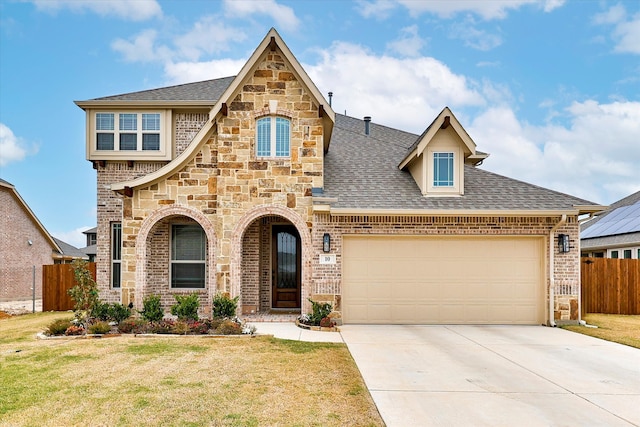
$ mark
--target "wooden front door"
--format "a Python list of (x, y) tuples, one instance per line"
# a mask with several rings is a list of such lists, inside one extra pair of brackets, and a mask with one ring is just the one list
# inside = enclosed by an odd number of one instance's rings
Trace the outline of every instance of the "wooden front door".
[(295, 227), (291, 225), (274, 225), (272, 229), (272, 247), (273, 251), (272, 258), (272, 308), (301, 308), (300, 288), (301, 246), (300, 237)]

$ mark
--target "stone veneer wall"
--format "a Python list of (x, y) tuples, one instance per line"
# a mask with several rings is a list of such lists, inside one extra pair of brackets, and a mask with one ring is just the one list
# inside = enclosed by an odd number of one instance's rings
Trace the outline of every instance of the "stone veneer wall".
[[(328, 301), (332, 303), (339, 316), (341, 309), (342, 235), (349, 234), (418, 235), (535, 235), (548, 237), (551, 229), (561, 218), (535, 217), (456, 217), (410, 216), (406, 217), (390, 216), (332, 216), (317, 213), (314, 217), (313, 238), (313, 279), (312, 298), (319, 301)], [(558, 254), (554, 240), (554, 259), (555, 289), (556, 297), (554, 303), (555, 310), (554, 317), (558, 320), (578, 320), (579, 276), (578, 250), (574, 249), (566, 254)], [(318, 258), (322, 251), (322, 237), (325, 232), (331, 234), (331, 253), (336, 254), (337, 261), (335, 265), (319, 264)], [(577, 241), (579, 227), (576, 217), (569, 217), (566, 224), (558, 229), (554, 234), (562, 233), (569, 234), (572, 242)], [(548, 275), (549, 245), (547, 240), (545, 246), (547, 290), (550, 282)]]
[[(138, 267), (148, 248), (135, 246), (148, 244), (146, 236), (152, 225), (148, 221), (159, 221), (154, 215), (158, 211), (171, 206), (180, 207), (185, 215), (195, 217), (196, 212), (203, 217), (198, 221), (215, 241), (215, 262), (207, 266), (216, 275), (208, 281), (207, 287), (209, 296), (219, 290), (239, 295), (243, 286), (241, 259), (242, 236), (254, 220), (276, 213), (295, 222), (301, 234), (308, 235), (312, 216), (311, 188), (322, 186), (323, 160), (323, 126), (318, 107), (278, 51), (269, 51), (262, 57), (252, 75), (248, 76), (228, 106), (227, 115), (219, 118), (214, 131), (192, 160), (178, 172), (148, 187), (135, 189), (133, 197), (124, 199), (123, 209), (123, 303), (133, 299), (138, 307), (141, 303), (140, 297), (151, 284), (148, 277), (159, 277), (151, 269), (159, 268), (157, 263), (145, 264), (144, 270)], [(291, 122), (291, 158), (257, 158), (255, 146), (255, 120), (272, 113), (270, 101), (276, 101), (275, 114), (289, 118)], [(254, 289), (247, 288), (246, 303), (250, 305), (260, 305)], [(166, 283), (164, 293), (171, 292)]]

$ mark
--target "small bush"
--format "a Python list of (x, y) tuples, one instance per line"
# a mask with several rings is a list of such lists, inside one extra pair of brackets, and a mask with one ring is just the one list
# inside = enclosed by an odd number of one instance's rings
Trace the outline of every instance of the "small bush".
[(72, 324), (70, 319), (57, 319), (48, 326), (46, 332), (47, 335), (64, 335), (66, 331)]
[(156, 322), (162, 320), (164, 317), (164, 312), (161, 305), (160, 296), (156, 295), (150, 295), (145, 297), (143, 301), (143, 310), (139, 312), (144, 320), (152, 322)]
[(70, 336), (75, 335), (81, 335), (85, 333), (85, 329), (81, 326), (71, 325), (66, 329), (65, 334), (66, 335)]
[(174, 295), (177, 303), (171, 307), (171, 314), (177, 316), (179, 320), (198, 320), (198, 316), (197, 312), (199, 307), (199, 298), (197, 293), (193, 293), (189, 295)]
[(330, 328), (335, 326), (336, 325), (335, 322), (333, 322), (331, 318), (327, 317), (325, 317), (321, 319), (320, 324), (321, 327), (325, 327)]
[(147, 332), (151, 333), (160, 334), (171, 334), (176, 333), (174, 329), (176, 322), (170, 319), (164, 319), (157, 322), (150, 323), (147, 328)]
[(109, 315), (110, 306), (108, 303), (104, 303), (100, 301), (98, 301), (94, 307), (91, 313), (91, 316), (97, 319), (104, 321), (106, 321), (110, 319), (110, 313)]
[(118, 323), (130, 317), (131, 315), (131, 309), (128, 307), (118, 303), (113, 303), (115, 304), (110, 305), (108, 309), (108, 316), (109, 320), (112, 320)]
[(216, 293), (213, 298), (212, 305), (212, 318), (231, 318), (236, 315), (237, 305), (239, 297), (231, 298), (226, 294), (222, 293)]
[(83, 323), (87, 320), (87, 316), (91, 316), (94, 310), (99, 303), (98, 290), (97, 285), (91, 273), (88, 269), (86, 260), (76, 259), (72, 263), (76, 285), (67, 291), (74, 301), (74, 310), (78, 319)]
[(211, 322), (207, 319), (208, 320), (188, 322), (190, 323), (189, 324), (190, 332), (194, 334), (199, 334), (199, 335), (208, 333), (211, 327)]
[(144, 320), (140, 319), (125, 319), (118, 324), (118, 331), (125, 334), (132, 333), (142, 333), (146, 332), (148, 322)]
[(172, 333), (180, 335), (186, 335), (188, 334), (192, 331), (188, 322), (183, 320), (179, 320), (174, 323), (174, 325), (172, 329)]
[(106, 322), (104, 321), (100, 321), (90, 325), (86, 331), (90, 334), (107, 334), (107, 333), (111, 332), (111, 326)]
[(216, 330), (216, 333), (223, 335), (237, 335), (242, 334), (242, 329), (241, 325), (236, 322), (228, 319), (221, 322), (221, 323)]
[(332, 304), (328, 303), (322, 303), (318, 302), (308, 299), (312, 305), (312, 312), (309, 316), (309, 320), (310, 324), (315, 325), (319, 325), (323, 318), (328, 317), (332, 310)]

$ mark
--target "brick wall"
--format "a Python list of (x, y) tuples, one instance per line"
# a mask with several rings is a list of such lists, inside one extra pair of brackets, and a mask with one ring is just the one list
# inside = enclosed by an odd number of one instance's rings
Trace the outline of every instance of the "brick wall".
[[(52, 251), (51, 245), (18, 201), (10, 190), (4, 187), (0, 187), (0, 206), (2, 206), (2, 215), (0, 215), (0, 301), (22, 300), (32, 300), (33, 269), (35, 265), (35, 277), (36, 299), (42, 298), (42, 265), (53, 264)], [(30, 239), (33, 245), (27, 244)]]
[[(332, 302), (337, 312), (341, 310), (342, 236), (346, 234), (409, 235), (482, 235), (488, 236), (511, 235), (549, 236), (550, 229), (559, 222), (560, 217), (455, 217), (409, 216), (405, 217), (387, 216), (331, 216), (323, 214), (314, 216), (313, 241), (313, 287), (311, 291), (314, 299)], [(577, 320), (577, 312), (579, 281), (579, 255), (576, 248), (567, 254), (558, 254), (554, 240), (554, 262), (555, 290), (562, 290), (561, 294), (556, 293), (554, 304), (556, 320)], [(325, 232), (331, 234), (331, 253), (336, 254), (337, 261), (336, 265), (319, 264), (318, 258), (322, 251), (322, 237)], [(569, 234), (572, 241), (578, 239), (578, 225), (576, 217), (569, 217), (566, 225), (559, 228), (554, 234), (562, 233)], [(547, 290), (550, 283), (547, 266), (545, 273)], [(549, 260), (549, 246), (545, 244), (545, 258)]]

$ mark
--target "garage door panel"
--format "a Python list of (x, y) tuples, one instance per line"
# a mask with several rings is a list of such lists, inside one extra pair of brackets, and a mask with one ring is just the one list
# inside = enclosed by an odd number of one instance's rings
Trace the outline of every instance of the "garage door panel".
[(507, 323), (534, 324), (540, 322), (544, 316), (543, 254), (544, 238), (514, 237), (480, 238), (476, 237), (388, 236), (383, 237), (361, 236), (344, 236), (343, 241), (343, 314), (345, 323)]

